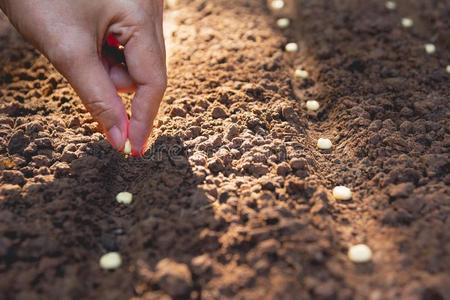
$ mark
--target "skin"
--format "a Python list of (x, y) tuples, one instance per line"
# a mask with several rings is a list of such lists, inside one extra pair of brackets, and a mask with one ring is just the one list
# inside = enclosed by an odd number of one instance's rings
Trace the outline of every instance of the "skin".
[[(72, 1), (50, 0), (0, 0), (0, 7), (18, 31), (44, 55), (69, 82), (80, 97), (88, 110), (104, 130), (106, 136), (115, 149), (122, 151), (127, 138), (131, 139), (132, 155), (141, 155), (146, 149), (153, 122), (166, 87), (165, 49), (162, 26), (163, 0), (80, 0)], [(111, 34), (124, 46), (123, 53), (126, 63), (122, 64), (104, 51), (106, 38)], [(131, 110), (131, 117), (129, 120), (118, 92), (135, 92)]]

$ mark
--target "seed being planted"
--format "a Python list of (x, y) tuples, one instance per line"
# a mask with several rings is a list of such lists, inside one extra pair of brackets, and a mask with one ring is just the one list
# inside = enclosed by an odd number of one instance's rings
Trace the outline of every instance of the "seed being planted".
[(434, 54), (436, 51), (436, 46), (434, 44), (428, 43), (424, 45), (426, 53), (429, 54)]
[(124, 154), (128, 155), (130, 154), (132, 149), (131, 144), (129, 140), (130, 139), (127, 139), (124, 146)]
[(324, 138), (319, 138), (317, 142), (317, 147), (320, 149), (324, 150), (328, 150), (332, 148), (332, 143), (330, 139)]
[(320, 107), (320, 105), (318, 101), (314, 100), (309, 100), (306, 102), (306, 106), (307, 110), (312, 111), (317, 111)]
[(133, 195), (131, 193), (127, 192), (121, 192), (116, 195), (116, 200), (118, 203), (127, 204), (131, 204), (133, 200)]
[(279, 18), (277, 21), (277, 25), (278, 27), (283, 29), (289, 27), (290, 23), (290, 19), (286, 18)]
[(308, 71), (300, 69), (296, 69), (295, 71), (295, 75), (298, 79), (299, 78), (305, 79), (309, 77), (309, 75)]
[(286, 43), (285, 50), (288, 52), (296, 52), (298, 51), (298, 47), (297, 43), (292, 42), (287, 44)]
[(285, 5), (284, 1), (282, 0), (273, 0), (272, 2), (271, 0), (271, 5), (272, 9), (277, 10), (278, 10), (282, 9)]
[(348, 251), (348, 256), (351, 261), (355, 263), (366, 263), (371, 261), (372, 257), (372, 251), (367, 245), (363, 244), (356, 244), (358, 245), (351, 246)]
[(385, 6), (388, 10), (395, 10), (397, 6), (396, 2), (392, 1), (386, 1)]
[(352, 198), (352, 191), (348, 188), (344, 186), (336, 186), (333, 190), (333, 197), (337, 200), (341, 200), (345, 201), (353, 199)]
[(120, 254), (116, 252), (110, 252), (108, 253), (103, 255), (100, 259), (99, 263), (102, 269), (109, 270), (116, 269), (121, 266), (122, 262), (122, 260)]
[(401, 23), (403, 27), (408, 28), (412, 27), (413, 25), (413, 20), (409, 18), (402, 18)]

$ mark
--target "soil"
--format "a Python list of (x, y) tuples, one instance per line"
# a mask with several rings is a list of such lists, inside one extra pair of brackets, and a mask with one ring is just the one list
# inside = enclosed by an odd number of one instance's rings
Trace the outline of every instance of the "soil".
[[(287, 13), (293, 20), (293, 26), (281, 32), (264, 1), (226, 0), (194, 0), (171, 5), (166, 12), (169, 54), (169, 84), (152, 137), (152, 146), (143, 159), (127, 158), (111, 149), (67, 82), (2, 19), (0, 23), (0, 299), (371, 299), (450, 299), (450, 135), (450, 76), (444, 69), (450, 62), (450, 1), (401, 0), (396, 11), (385, 10), (384, 1), (322, 0), (288, 1)], [(374, 252), (372, 263), (356, 265), (347, 259), (349, 245), (367, 243)], [(122, 254), (123, 265), (113, 272), (100, 269), (98, 259), (111, 250)], [(346, 185), (353, 190), (353, 201), (336, 202), (330, 192), (335, 185)], [(115, 194), (125, 190), (132, 192), (135, 200), (129, 207), (115, 203)], [(333, 140), (333, 150), (323, 152), (315, 148), (319, 136)], [(318, 113), (308, 113), (303, 106), (308, 99), (316, 99), (322, 104)], [(310, 79), (300, 80), (292, 77), (296, 66), (308, 70)], [(399, 25), (402, 16), (411, 16), (417, 25), (407, 30)], [(284, 53), (284, 45), (292, 40), (300, 43), (298, 53)], [(439, 50), (432, 56), (425, 53), (423, 44), (433, 41)]]

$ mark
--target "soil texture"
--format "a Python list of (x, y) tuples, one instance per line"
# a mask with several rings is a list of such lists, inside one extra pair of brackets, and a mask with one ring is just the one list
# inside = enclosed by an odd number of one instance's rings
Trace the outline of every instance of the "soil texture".
[[(445, 71), (450, 62), (450, 1), (399, 0), (397, 10), (389, 11), (380, 0), (317, 0), (289, 1), (282, 12), (271, 12), (265, 1), (227, 0), (185, 0), (166, 8), (166, 31), (169, 56), (169, 83), (153, 133), (151, 147), (143, 159), (127, 158), (112, 149), (64, 78), (10, 27), (4, 17), (0, 22), (0, 299), (287, 299), (450, 299), (450, 75)], [(346, 257), (349, 246), (365, 242), (373, 251), (372, 263), (354, 264)], [(124, 262), (118, 270), (106, 271), (99, 267), (100, 256), (113, 250), (120, 253)], [(346, 185), (354, 191), (352, 201), (336, 201), (330, 192), (336, 185)], [(115, 195), (122, 191), (132, 192), (135, 200), (129, 207), (115, 202)], [(334, 145), (330, 151), (317, 150), (316, 144), (319, 137), (330, 138)], [(276, 15), (289, 15), (292, 26), (283, 30), (276, 27)], [(321, 103), (316, 113), (306, 112), (305, 101), (314, 99)], [(287, 42), (298, 42), (299, 52), (287, 54), (283, 49)], [(413, 28), (403, 28), (399, 20), (407, 15), (415, 21)], [(295, 68), (308, 70), (309, 79), (294, 78)], [(430, 56), (424, 51), (424, 43), (434, 43), (438, 51)], [(123, 97), (129, 106), (130, 94)]]

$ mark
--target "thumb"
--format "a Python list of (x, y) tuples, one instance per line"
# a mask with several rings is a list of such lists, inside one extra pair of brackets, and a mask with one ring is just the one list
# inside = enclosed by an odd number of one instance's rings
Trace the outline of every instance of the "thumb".
[(49, 59), (55, 66), (67, 79), (79, 96), (87, 109), (98, 123), (104, 132), (107, 138), (114, 148), (120, 151), (123, 149), (127, 136), (128, 120), (124, 106), (120, 97), (117, 92), (115, 87), (103, 65), (101, 58), (97, 53), (95, 49), (91, 51), (75, 51), (66, 49), (59, 49), (53, 56), (49, 56)]
[(162, 36), (162, 29), (158, 30), (151, 23), (142, 30), (135, 33), (125, 46), (125, 55), (127, 63), (128, 71), (136, 86), (136, 91), (131, 108), (131, 116), (129, 128), (129, 138), (131, 142), (133, 155), (143, 154), (147, 147), (147, 140), (151, 132), (153, 121), (157, 114), (159, 106), (165, 91), (167, 82), (164, 42)]

